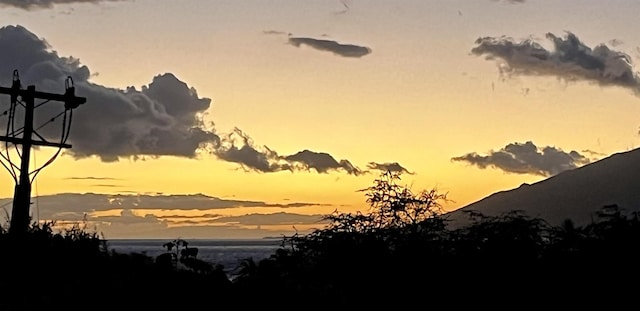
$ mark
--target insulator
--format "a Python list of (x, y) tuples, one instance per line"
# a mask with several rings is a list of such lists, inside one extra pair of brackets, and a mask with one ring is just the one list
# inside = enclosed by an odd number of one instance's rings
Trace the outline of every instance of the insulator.
[(72, 77), (70, 76), (68, 76), (65, 81), (65, 89), (67, 89), (74, 88), (73, 81)]
[(75, 95), (75, 88), (73, 85), (73, 80), (71, 76), (68, 76), (65, 82), (65, 88), (66, 86), (65, 95), (65, 109), (74, 109), (78, 107), (79, 105), (83, 103), (83, 101), (79, 100)]
[(14, 70), (13, 73), (12, 89), (11, 96), (11, 103), (16, 103), (19, 91), (21, 89), (21, 85), (19, 77), (18, 70)]

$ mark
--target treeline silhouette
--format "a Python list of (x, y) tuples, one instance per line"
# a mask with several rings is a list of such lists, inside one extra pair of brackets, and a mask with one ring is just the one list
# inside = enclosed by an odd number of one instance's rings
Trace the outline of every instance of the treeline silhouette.
[(637, 293), (640, 267), (640, 221), (637, 213), (627, 213), (616, 205), (604, 206), (587, 226), (576, 226), (569, 218), (560, 226), (552, 226), (519, 210), (496, 216), (486, 216), (476, 212), (468, 213), (471, 223), (458, 227), (451, 226), (440, 206), (447, 196), (434, 189), (417, 193), (399, 184), (400, 173), (386, 172), (364, 190), (370, 210), (366, 213), (335, 213), (325, 216), (330, 225), (311, 233), (283, 237), (281, 247), (268, 258), (257, 261), (252, 258), (243, 259), (230, 276), (223, 267), (197, 259), (197, 248), (190, 248), (188, 241), (178, 239), (165, 243), (166, 253), (155, 258), (140, 254), (122, 254), (108, 249), (103, 238), (78, 226), (59, 232), (52, 231), (54, 223), (32, 224), (26, 237), (13, 238), (4, 227), (0, 231), (0, 265), (4, 271), (0, 284), (2, 310), (27, 310), (63, 305), (81, 306), (89, 310), (110, 310), (142, 307), (161, 310), (194, 308), (212, 310), (223, 306), (291, 309), (302, 303), (315, 310), (319, 308), (372, 307), (397, 309), (417, 305), (422, 310), (444, 304), (452, 307), (512, 304), (513, 308), (532, 307), (550, 308), (550, 303), (564, 302), (564, 307), (603, 303), (611, 308), (613, 302), (628, 302)]

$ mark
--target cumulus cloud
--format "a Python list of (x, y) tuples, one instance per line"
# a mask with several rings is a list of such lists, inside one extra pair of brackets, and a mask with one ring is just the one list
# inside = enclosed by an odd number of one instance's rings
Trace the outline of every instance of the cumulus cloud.
[(575, 151), (565, 152), (555, 147), (547, 146), (539, 149), (533, 142), (529, 141), (525, 143), (512, 143), (497, 151), (490, 151), (485, 157), (474, 152), (450, 159), (453, 161), (469, 163), (483, 169), (490, 167), (502, 170), (509, 173), (537, 175), (547, 177), (590, 163), (590, 160), (583, 155)]
[[(72, 126), (72, 134), (67, 142), (74, 146), (67, 152), (77, 158), (83, 158), (96, 155), (106, 162), (117, 161), (119, 157), (172, 155), (195, 158), (197, 149), (206, 144), (218, 145), (220, 137), (211, 129), (205, 127), (201, 119), (202, 114), (209, 108), (211, 99), (199, 97), (194, 89), (189, 87), (170, 73), (156, 76), (150, 84), (137, 91), (134, 87), (123, 90), (109, 88), (89, 82), (90, 71), (75, 58), (58, 56), (45, 41), (39, 38), (22, 26), (7, 26), (0, 29), (0, 74), (0, 83), (10, 86), (13, 69), (18, 70), (22, 85), (36, 85), (36, 90), (64, 94), (65, 79), (70, 76), (73, 80), (76, 95), (89, 98), (89, 102), (74, 110)], [(63, 109), (61, 103), (51, 102), (36, 108), (34, 125), (44, 124)], [(44, 127), (37, 132), (50, 141), (58, 141), (60, 137), (60, 128), (52, 124)], [(9, 96), (4, 96), (0, 101), (6, 104)]]
[(299, 48), (302, 44), (318, 50), (323, 51), (327, 51), (339, 56), (346, 57), (353, 57), (358, 58), (366, 55), (371, 53), (373, 51), (369, 48), (364, 46), (360, 46), (351, 44), (342, 44), (335, 41), (322, 39), (318, 39), (305, 37), (289, 37), (288, 43)]
[[(17, 69), (22, 86), (33, 85), (40, 91), (62, 94), (68, 77), (72, 78), (76, 95), (87, 99), (86, 103), (73, 110), (73, 118), (68, 143), (73, 146), (65, 152), (77, 159), (97, 157), (106, 162), (115, 162), (123, 158), (141, 159), (168, 156), (196, 158), (207, 152), (221, 160), (237, 163), (248, 171), (267, 172), (292, 171), (312, 171), (323, 173), (341, 171), (358, 176), (362, 171), (347, 160), (337, 160), (329, 154), (305, 149), (295, 154), (283, 156), (265, 146), (257, 147), (246, 133), (237, 128), (228, 134), (220, 134), (212, 124), (205, 125), (203, 118), (211, 106), (211, 99), (199, 96), (196, 90), (169, 72), (155, 76), (151, 83), (138, 89), (133, 86), (122, 89), (110, 88), (90, 82), (90, 69), (74, 57), (61, 57), (45, 41), (21, 26), (5, 26), (0, 29), (0, 85), (11, 86), (13, 71)], [(60, 127), (48, 122), (63, 110), (63, 103), (50, 102), (42, 105), (38, 102), (34, 122), (39, 135), (49, 141), (57, 142), (61, 135)], [(9, 96), (1, 96), (0, 103), (8, 106)], [(352, 48), (344, 47), (339, 48), (347, 51)]]
[(40, 9), (47, 8), (52, 8), (56, 4), (84, 3), (94, 3), (105, 2), (124, 1), (122, 0), (0, 0), (0, 7), (14, 7), (26, 10)]
[(410, 174), (414, 174), (415, 173), (409, 171), (398, 163), (396, 162), (378, 163), (374, 162), (370, 162), (367, 166), (369, 169), (382, 171), (385, 172), (387, 171), (394, 172)]
[(476, 40), (476, 46), (470, 51), (476, 55), (483, 55), (490, 59), (494, 59), (499, 62), (501, 73), (507, 75), (545, 75), (554, 76), (569, 81), (586, 81), (605, 86), (618, 86), (628, 88), (634, 91), (636, 95), (640, 94), (640, 79), (633, 69), (631, 57), (625, 53), (611, 49), (604, 44), (600, 44), (592, 48), (580, 41), (578, 37), (571, 32), (567, 32), (566, 36), (560, 37), (548, 32), (545, 37), (553, 43), (553, 49), (547, 50), (539, 43), (531, 39), (519, 41), (506, 37), (481, 37)]
[(223, 138), (220, 146), (215, 152), (218, 157), (227, 161), (239, 163), (247, 170), (262, 172), (295, 171), (309, 171), (313, 170), (319, 173), (327, 173), (331, 171), (343, 171), (349, 174), (358, 175), (362, 173), (360, 169), (354, 166), (347, 160), (343, 160), (337, 161), (334, 157), (327, 153), (304, 150), (292, 155), (282, 156), (265, 146), (261, 148), (255, 146), (251, 138), (239, 129), (237, 127), (232, 133)]

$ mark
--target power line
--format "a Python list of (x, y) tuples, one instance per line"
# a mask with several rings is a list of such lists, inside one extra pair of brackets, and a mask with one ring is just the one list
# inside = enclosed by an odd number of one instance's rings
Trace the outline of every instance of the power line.
[[(8, 118), (5, 136), (0, 136), (0, 141), (4, 141), (6, 154), (0, 154), (9, 164), (1, 163), (10, 173), (16, 183), (14, 191), (13, 207), (9, 232), (19, 234), (26, 232), (29, 225), (29, 215), (31, 191), (31, 184), (42, 169), (52, 163), (63, 148), (72, 148), (66, 143), (69, 133), (72, 114), (72, 110), (85, 103), (87, 98), (75, 96), (75, 89), (72, 78), (68, 77), (65, 81), (65, 94), (48, 93), (36, 91), (34, 84), (29, 86), (26, 90), (22, 89), (17, 70), (14, 70), (12, 86), (10, 88), (0, 87), (0, 94), (7, 94), (11, 96), (10, 108), (8, 110)], [(51, 101), (64, 102), (64, 110), (37, 128), (33, 127), (34, 115), (34, 110)], [(29, 164), (32, 146), (42, 146), (59, 148), (51, 158), (38, 168), (30, 172)], [(59, 116), (63, 116), (60, 142), (50, 142), (37, 132), (42, 127), (56, 120)], [(24, 107), (24, 117), (23, 126), (16, 130), (15, 123), (15, 114), (17, 106)], [(20, 160), (19, 177), (15, 171), (19, 167), (10, 160), (9, 144), (13, 144)], [(35, 99), (41, 99), (46, 100), (36, 106)], [(34, 166), (36, 163), (35, 152), (33, 152)], [(36, 200), (36, 208), (39, 216), (39, 208)], [(38, 191), (36, 182), (36, 197)], [(21, 149), (17, 147), (21, 144)]]

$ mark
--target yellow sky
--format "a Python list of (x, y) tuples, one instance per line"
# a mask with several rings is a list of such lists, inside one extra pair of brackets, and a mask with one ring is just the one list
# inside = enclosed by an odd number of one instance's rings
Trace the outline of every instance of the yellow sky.
[[(629, 87), (604, 87), (583, 81), (567, 82), (553, 75), (501, 77), (496, 62), (471, 53), (476, 38), (508, 36), (518, 39), (535, 38), (547, 49), (551, 45), (544, 37), (548, 31), (562, 37), (567, 30), (576, 34), (588, 47), (604, 43), (637, 59), (640, 42), (627, 25), (633, 25), (640, 7), (633, 1), (618, 1), (619, 6), (593, 1), (560, 4), (555, 1), (527, 1), (516, 5), (501, 1), (346, 1), (346, 6), (340, 1), (164, 1), (138, 0), (133, 1), (60, 4), (41, 9), (0, 8), (0, 17), (4, 25), (21, 25), (48, 42), (60, 57), (74, 56), (93, 73), (89, 82), (119, 90), (134, 85), (138, 91), (162, 73), (171, 73), (197, 91), (198, 96), (213, 100), (203, 120), (215, 123), (215, 132), (222, 136), (237, 127), (250, 137), (256, 147), (266, 146), (283, 157), (306, 149), (330, 154), (338, 161), (345, 159), (364, 170), (369, 162), (397, 162), (416, 175), (404, 175), (402, 181), (416, 191), (436, 187), (453, 201), (444, 206), (450, 211), (499, 191), (542, 180), (545, 176), (509, 173), (496, 168), (482, 168), (450, 159), (474, 152), (483, 155), (512, 143), (533, 142), (537, 147), (552, 146), (567, 152), (574, 150), (592, 159), (635, 148), (638, 141), (639, 99)], [(328, 206), (281, 210), (294, 213), (313, 214), (335, 210), (353, 211), (366, 209), (364, 193), (356, 191), (371, 185), (377, 173), (354, 176), (342, 171), (260, 172), (244, 170), (238, 163), (223, 161), (203, 150), (196, 159), (166, 156), (136, 160), (124, 156), (117, 162), (104, 163), (97, 157), (78, 159), (63, 155), (39, 174), (32, 195), (51, 195), (64, 192), (196, 194), (273, 203), (294, 202), (320, 203)], [(289, 35), (368, 47), (373, 52), (361, 57), (344, 57), (304, 45), (297, 47), (287, 43)], [(11, 198), (14, 184), (8, 174), (0, 175), (0, 197)], [(277, 208), (226, 209), (226, 215), (278, 212)], [(38, 151), (36, 162), (44, 161), (50, 152)], [(106, 179), (69, 179), (89, 176)], [(623, 44), (612, 46), (613, 38)], [(116, 234), (126, 237), (126, 230)]]

